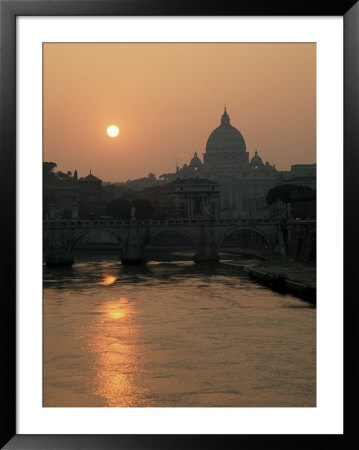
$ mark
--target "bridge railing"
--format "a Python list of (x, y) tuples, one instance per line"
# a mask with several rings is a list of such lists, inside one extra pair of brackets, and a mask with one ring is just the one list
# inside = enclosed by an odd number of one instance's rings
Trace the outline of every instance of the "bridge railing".
[(276, 224), (280, 222), (272, 219), (253, 219), (249, 218), (236, 220), (230, 219), (190, 218), (177, 218), (173, 219), (156, 219), (134, 220), (128, 220), (96, 219), (92, 220), (72, 219), (46, 219), (43, 223), (44, 227), (64, 227), (69, 228), (86, 227), (90, 228), (97, 227), (101, 228), (106, 227), (150, 226), (167, 225), (217, 225), (244, 225), (249, 224), (253, 225), (258, 224)]

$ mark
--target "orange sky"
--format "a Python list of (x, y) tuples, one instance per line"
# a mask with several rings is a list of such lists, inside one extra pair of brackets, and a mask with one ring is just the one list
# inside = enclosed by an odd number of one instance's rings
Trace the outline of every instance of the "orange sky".
[[(291, 164), (316, 162), (316, 44), (54, 44), (44, 44), (44, 160), (56, 162), (59, 170), (78, 170), (79, 177), (86, 176), (90, 170), (104, 181), (124, 181), (145, 176), (151, 171), (158, 175), (174, 171), (177, 157), (180, 166), (189, 161), (196, 150), (201, 158), (210, 132), (219, 125), (225, 103), (233, 126), (239, 129), (243, 135), (251, 158), (257, 148), (264, 161), (276, 164), (277, 169), (289, 169)], [(114, 123), (121, 129), (118, 138), (107, 137), (106, 127)]]

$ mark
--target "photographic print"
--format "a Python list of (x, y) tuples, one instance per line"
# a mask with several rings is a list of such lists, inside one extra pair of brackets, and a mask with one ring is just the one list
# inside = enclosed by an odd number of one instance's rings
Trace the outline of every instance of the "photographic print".
[(316, 43), (43, 43), (43, 407), (316, 407)]

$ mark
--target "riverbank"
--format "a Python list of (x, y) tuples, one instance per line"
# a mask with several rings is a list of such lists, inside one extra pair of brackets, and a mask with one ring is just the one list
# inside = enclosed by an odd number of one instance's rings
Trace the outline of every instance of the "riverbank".
[(275, 291), (283, 293), (288, 292), (314, 304), (316, 303), (316, 266), (315, 262), (306, 263), (292, 260), (286, 257), (275, 256), (265, 261), (241, 261), (241, 266), (246, 273), (252, 278), (263, 285), (269, 287)]

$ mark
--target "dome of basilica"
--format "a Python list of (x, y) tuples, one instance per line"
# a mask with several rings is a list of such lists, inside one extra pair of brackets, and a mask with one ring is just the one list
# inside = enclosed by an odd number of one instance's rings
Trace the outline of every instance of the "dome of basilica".
[(250, 162), (250, 166), (253, 167), (263, 167), (263, 162), (261, 158), (258, 154), (258, 151), (255, 151), (255, 155), (252, 158)]
[(246, 145), (243, 137), (239, 130), (234, 127), (230, 124), (230, 119), (225, 108), (224, 112), (221, 119), (221, 125), (214, 130), (210, 135), (207, 141), (206, 152), (229, 151), (246, 152)]
[(200, 168), (202, 167), (202, 163), (201, 161), (198, 157), (197, 152), (195, 152), (193, 157), (190, 162), (190, 167), (195, 168)]

